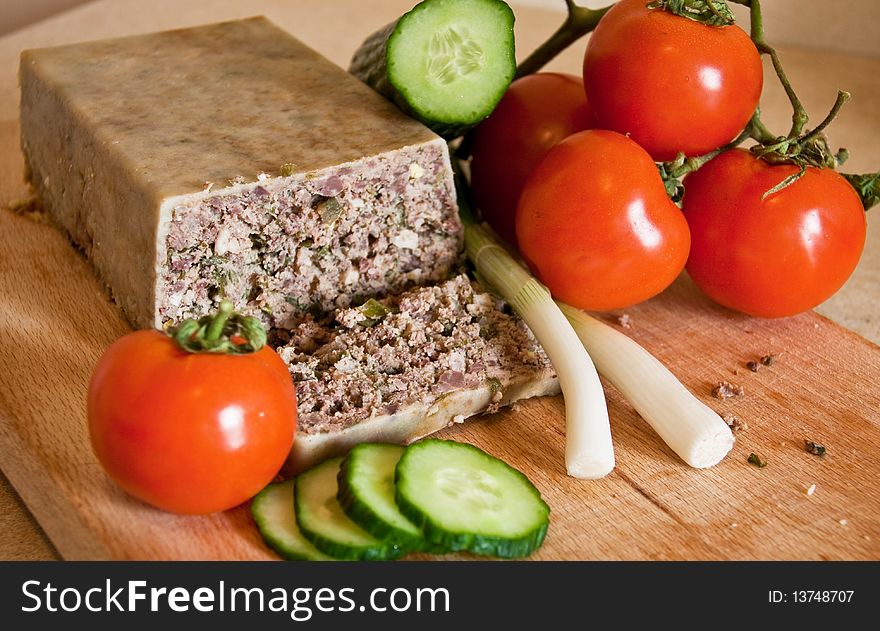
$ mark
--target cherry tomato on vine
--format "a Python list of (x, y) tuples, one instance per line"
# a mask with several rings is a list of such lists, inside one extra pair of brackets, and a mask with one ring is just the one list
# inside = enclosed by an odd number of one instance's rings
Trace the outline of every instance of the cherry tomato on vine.
[(510, 244), (515, 245), (514, 217), (520, 194), (530, 172), (550, 148), (569, 135), (595, 126), (595, 121), (586, 99), (581, 78), (569, 74), (540, 73), (526, 76), (513, 82), (491, 115), (474, 130), (472, 151), (471, 180), (474, 199), (484, 218), (496, 232)]
[(730, 142), (744, 128), (757, 106), (763, 83), (763, 72), (759, 53), (747, 34), (737, 25), (713, 27), (658, 9), (648, 9), (646, 0), (623, 0), (613, 6), (602, 18), (588, 41), (583, 68), (585, 87), (599, 126), (626, 134), (641, 145), (658, 161), (671, 161), (680, 151), (690, 156), (705, 154)]
[(277, 474), (292, 446), (296, 425), (296, 399), (292, 379), (283, 361), (268, 346), (251, 354), (233, 355), (183, 351), (172, 338), (156, 330), (136, 331), (117, 340), (101, 358), (92, 376), (88, 396), (89, 429), (94, 452), (112, 479), (131, 495), (165, 510), (189, 514), (202, 514), (232, 508), (258, 493)]
[(616, 132), (601, 130), (588, 130), (570, 136), (551, 149), (534, 170), (526, 183), (517, 209), (516, 228), (520, 251), (536, 275), (557, 298), (571, 305), (590, 310), (607, 310), (626, 307), (656, 295), (670, 284), (683, 269), (689, 248), (689, 229), (680, 211), (669, 199), (656, 166), (649, 155), (635, 142)]
[(691, 230), (692, 244), (687, 269), (694, 282), (711, 298), (724, 306), (756, 316), (777, 317), (793, 315), (818, 305), (837, 291), (852, 273), (860, 257), (866, 239), (866, 217), (858, 195), (848, 182), (834, 170), (808, 167), (803, 177), (787, 187), (764, 198), (765, 193), (799, 170), (795, 165), (771, 165), (744, 150), (738, 149), (723, 153), (686, 177), (683, 211)]

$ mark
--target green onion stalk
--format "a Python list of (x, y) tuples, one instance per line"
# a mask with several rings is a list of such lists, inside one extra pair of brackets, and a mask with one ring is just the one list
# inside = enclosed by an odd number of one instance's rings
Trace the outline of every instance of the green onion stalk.
[(574, 478), (601, 479), (613, 470), (615, 462), (607, 407), (603, 389), (595, 366), (571, 325), (553, 300), (549, 291), (512, 256), (493, 232), (485, 225), (477, 222), (472, 212), (463, 175), (459, 172), (456, 176), (460, 213), (465, 229), (465, 250), (480, 279), (507, 301), (529, 327), (547, 354), (558, 376), (565, 403), (566, 425), (565, 463), (568, 474)]
[(731, 430), (718, 414), (697, 398), (655, 357), (629, 337), (581, 311), (563, 303), (557, 303), (570, 322), (583, 345), (588, 350), (600, 373), (616, 387), (640, 415), (678, 456), (693, 468), (704, 468), (713, 466), (722, 460), (733, 447), (735, 440)]

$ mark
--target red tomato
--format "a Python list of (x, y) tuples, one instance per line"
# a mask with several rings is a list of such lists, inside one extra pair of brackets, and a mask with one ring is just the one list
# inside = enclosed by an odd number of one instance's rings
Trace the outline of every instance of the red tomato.
[(292, 445), (296, 426), (295, 388), (284, 362), (268, 347), (247, 355), (189, 353), (181, 350), (171, 338), (157, 331), (136, 331), (116, 341), (100, 359), (92, 377), (88, 395), (89, 428), (94, 452), (112, 479), (131, 495), (165, 510), (181, 513), (202, 514), (232, 508), (256, 494), (276, 476)]
[(866, 218), (858, 195), (848, 182), (834, 170), (809, 167), (802, 179), (763, 200), (763, 194), (799, 169), (792, 165), (773, 166), (738, 148), (723, 153), (686, 178), (683, 211), (691, 229), (692, 245), (687, 270), (697, 285), (714, 300), (723, 305), (755, 316), (776, 317), (792, 315), (814, 307), (835, 293), (852, 273), (859, 259), (866, 237)]
[(604, 15), (589, 39), (584, 60), (584, 79), (586, 90), (600, 127), (627, 134), (646, 149), (656, 161), (671, 161), (680, 151), (689, 156), (705, 154), (731, 141), (744, 128), (757, 106), (763, 84), (763, 71), (759, 53), (747, 34), (737, 26), (712, 27), (660, 10), (648, 10), (646, 0), (621, 0)]
[(568, 74), (540, 73), (524, 77), (513, 82), (491, 115), (474, 130), (472, 151), (471, 176), (474, 199), (484, 218), (496, 232), (510, 244), (515, 245), (515, 213), (520, 194), (530, 172), (550, 148), (569, 135), (595, 126), (595, 121), (586, 99), (582, 79)]
[(649, 155), (631, 139), (612, 131), (595, 130), (576, 133), (555, 146), (537, 166), (527, 181), (517, 210), (516, 229), (521, 253), (537, 276), (557, 298), (571, 305), (590, 310), (607, 310), (625, 307), (652, 297), (668, 286), (681, 272), (688, 254), (689, 242), (688, 227), (680, 211), (669, 199), (656, 166)]

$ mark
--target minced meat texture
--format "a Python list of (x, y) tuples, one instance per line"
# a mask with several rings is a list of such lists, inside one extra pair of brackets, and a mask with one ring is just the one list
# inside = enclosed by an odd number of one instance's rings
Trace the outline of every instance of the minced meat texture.
[(319, 174), (299, 175), (284, 179), (267, 179), (254, 188), (182, 205), (174, 211), (167, 239), (168, 248), (159, 307), (163, 319), (174, 322), (212, 312), (223, 297), (233, 301), (239, 311), (258, 317), (270, 328), (292, 329), (310, 313), (319, 316), (374, 296), (394, 293), (447, 278), (458, 260), (463, 231), (457, 213), (445, 144), (428, 143), (362, 159), (355, 165), (330, 166)]
[(350, 308), (337, 310), (331, 326), (322, 326), (310, 319), (291, 330), (289, 342), (277, 350), (289, 367), (297, 388), (300, 431), (307, 434), (340, 430), (378, 414), (392, 414), (405, 405), (417, 403), (428, 408), (445, 394), (456, 390), (489, 387), (494, 393), (504, 388), (517, 376), (553, 374), (550, 362), (526, 325), (501, 301), (493, 297), (462, 274), (438, 285), (420, 288), (379, 301), (386, 311), (377, 320), (375, 304), (368, 309)]

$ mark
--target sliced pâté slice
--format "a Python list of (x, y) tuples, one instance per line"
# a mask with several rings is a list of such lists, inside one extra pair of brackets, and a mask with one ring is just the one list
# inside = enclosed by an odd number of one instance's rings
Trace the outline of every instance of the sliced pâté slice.
[(527, 326), (504, 304), (462, 274), (437, 285), (416, 288), (406, 292), (336, 311), (332, 324), (307, 321), (290, 331), (286, 344), (277, 350), (288, 366), (297, 388), (298, 430), (286, 471), (297, 473), (324, 459), (347, 453), (354, 445), (367, 442), (408, 443), (479, 413), (494, 411), (517, 400), (560, 392), (554, 369)]

